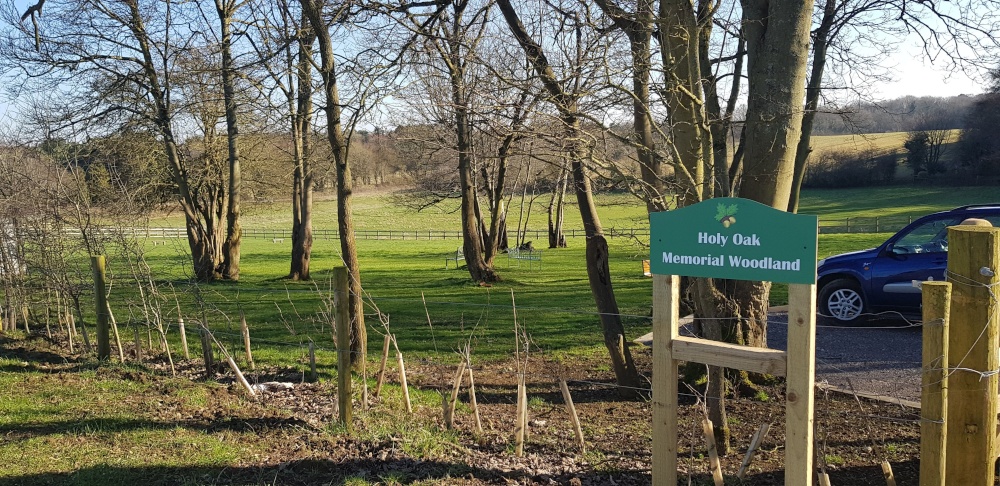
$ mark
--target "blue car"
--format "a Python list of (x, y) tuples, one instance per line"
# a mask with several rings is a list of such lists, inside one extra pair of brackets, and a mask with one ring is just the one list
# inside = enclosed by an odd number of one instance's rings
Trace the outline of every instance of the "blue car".
[(836, 255), (818, 261), (818, 307), (820, 314), (844, 323), (859, 323), (867, 313), (896, 312), (906, 316), (920, 315), (921, 293), (913, 281), (944, 280), (947, 263), (947, 227), (959, 224), (966, 219), (975, 218), (987, 220), (994, 226), (1000, 226), (1000, 203), (965, 206), (924, 216), (907, 226), (876, 248)]

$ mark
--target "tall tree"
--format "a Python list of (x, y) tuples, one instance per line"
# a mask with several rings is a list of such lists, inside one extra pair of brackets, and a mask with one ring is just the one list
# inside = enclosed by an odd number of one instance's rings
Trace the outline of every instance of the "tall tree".
[(159, 136), (184, 218), (197, 280), (208, 281), (221, 277), (222, 252), (213, 209), (228, 193), (224, 183), (222, 191), (200, 192), (177, 134), (178, 94), (172, 83), (176, 64), (198, 40), (178, 26), (197, 18), (192, 5), (156, 2), (144, 4), (137, 0), (107, 2), (102, 0), (70, 1), (49, 0), (44, 2), (46, 15), (30, 27), (22, 22), (43, 6), (41, 1), (22, 16), (9, 4), (2, 10), (3, 21), (7, 26), (0, 39), (0, 62), (6, 72), (17, 72), (19, 80), (35, 83), (42, 91), (59, 85), (59, 100), (67, 109), (57, 128), (65, 132), (83, 126), (99, 133), (112, 132), (123, 125), (144, 124), (154, 129)]
[(220, 272), (225, 279), (238, 280), (240, 273), (240, 256), (242, 231), (240, 222), (242, 179), (242, 175), (239, 148), (239, 129), (237, 121), (237, 109), (235, 71), (232, 48), (233, 40), (232, 23), (237, 10), (243, 2), (235, 0), (215, 0), (215, 5), (220, 25), (221, 78), (224, 98), (229, 173), (228, 178), (228, 198), (226, 210), (226, 238), (222, 246), (222, 260)]
[[(461, 223), (463, 239), (463, 251), (470, 276), (476, 282), (494, 282), (500, 279), (492, 264), (492, 258), (488, 259), (480, 224), (477, 202), (478, 192), (473, 147), (474, 130), (473, 126), (475, 86), (473, 80), (476, 52), (487, 23), (486, 8), (472, 4), (467, 0), (459, 0), (449, 3), (447, 8), (439, 14), (440, 20), (429, 25), (423, 33), (430, 55), (443, 65), (443, 71), (448, 80), (449, 96), (447, 108), (442, 110), (453, 118), (451, 122), (454, 132), (458, 166)], [(412, 15), (410, 21), (413, 29), (420, 29), (421, 23)]]
[[(351, 363), (358, 368), (363, 367), (365, 362), (367, 337), (363, 311), (363, 298), (352, 209), (353, 195), (353, 180), (349, 155), (352, 137), (358, 125), (389, 89), (389, 85), (398, 73), (399, 49), (387, 43), (393, 37), (383, 24), (368, 16), (371, 12), (362, 11), (363, 15), (352, 9), (358, 6), (351, 2), (340, 4), (328, 3), (324, 0), (301, 0), (302, 9), (316, 38), (320, 60), (318, 71), (323, 83), (325, 124), (327, 139), (331, 148), (337, 177), (337, 205), (338, 226), (342, 259), (348, 271), (349, 281), (349, 304), (351, 323)], [(350, 40), (334, 44), (334, 34), (346, 36), (357, 32)], [(349, 87), (350, 91), (342, 91), (341, 87)]]
[(254, 11), (253, 33), (256, 40), (251, 43), (266, 75), (262, 90), (280, 92), (281, 99), (262, 96), (268, 105), (262, 109), (277, 116), (276, 125), (287, 127), (292, 178), (291, 191), (292, 223), (289, 280), (309, 280), (313, 240), (312, 211), (315, 180), (312, 144), (313, 102), (313, 51), (316, 37), (307, 18), (297, 2), (260, 0), (249, 4)]
[[(624, 332), (610, 274), (608, 246), (595, 205), (587, 163), (591, 153), (582, 126), (582, 114), (579, 103), (580, 93), (568, 89), (564, 83), (579, 87), (579, 80), (570, 79), (566, 81), (557, 76), (541, 44), (527, 32), (510, 0), (498, 0), (498, 5), (514, 38), (524, 51), (528, 61), (536, 73), (549, 96), (548, 100), (558, 112), (559, 118), (570, 144), (569, 157), (574, 187), (586, 236), (586, 263), (590, 288), (600, 315), (605, 345), (609, 352), (617, 383), (623, 387), (618, 390), (624, 395), (633, 395), (635, 387), (639, 386), (639, 377), (629, 349), (624, 344)], [(572, 18), (566, 18), (567, 23), (572, 24)], [(582, 55), (581, 49), (577, 49), (578, 54)]]

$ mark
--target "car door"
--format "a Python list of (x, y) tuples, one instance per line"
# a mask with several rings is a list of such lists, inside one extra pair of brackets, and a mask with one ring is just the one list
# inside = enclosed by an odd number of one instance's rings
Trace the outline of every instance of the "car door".
[(893, 237), (871, 265), (870, 306), (874, 309), (891, 309), (916, 312), (921, 306), (921, 293), (919, 288), (913, 285), (913, 281), (944, 280), (947, 263), (947, 226), (959, 224), (960, 218), (943, 216), (918, 222)]

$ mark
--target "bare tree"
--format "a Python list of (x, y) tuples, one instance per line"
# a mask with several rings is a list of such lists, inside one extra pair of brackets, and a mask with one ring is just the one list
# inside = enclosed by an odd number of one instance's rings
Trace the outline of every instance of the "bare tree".
[(10, 4), (2, 11), (2, 20), (8, 27), (0, 40), (0, 51), (4, 70), (17, 73), (17, 79), (43, 89), (59, 86), (64, 117), (55, 128), (61, 131), (79, 130), (81, 125), (91, 130), (110, 132), (124, 125), (139, 122), (155, 129), (159, 137), (185, 219), (189, 246), (191, 250), (195, 277), (203, 282), (219, 278), (222, 264), (222, 238), (213, 219), (213, 208), (229, 194), (226, 189), (201, 192), (195, 182), (178, 135), (179, 93), (174, 90), (173, 69), (198, 39), (185, 33), (179, 25), (194, 22), (197, 17), (191, 4), (158, 3), (142, 4), (137, 0), (110, 3), (102, 0), (78, 2), (48, 0), (45, 5), (45, 19), (29, 28)]
[[(529, 34), (522, 23), (518, 13), (509, 0), (498, 0), (497, 4), (514, 38), (524, 51), (528, 61), (535, 71), (548, 95), (548, 100), (558, 112), (560, 121), (570, 142), (569, 156), (575, 191), (587, 239), (586, 254), (588, 278), (593, 296), (600, 316), (604, 337), (605, 345), (609, 352), (621, 394), (633, 396), (639, 383), (637, 371), (628, 347), (623, 345), (624, 332), (610, 276), (608, 247), (593, 198), (587, 164), (590, 154), (581, 122), (582, 114), (579, 100), (581, 93), (574, 91), (573, 87), (581, 88), (580, 79), (571, 77), (566, 80), (557, 76), (541, 44)], [(572, 28), (582, 29), (583, 25), (571, 13), (561, 12), (565, 16), (564, 21)], [(577, 56), (584, 56), (584, 45), (577, 45)]]
[[(379, 22), (366, 23), (371, 12), (357, 13), (351, 10), (359, 6), (350, 2), (339, 4), (329, 4), (324, 0), (301, 0), (303, 11), (317, 40), (320, 58), (318, 73), (322, 79), (325, 98), (324, 110), (327, 136), (336, 168), (337, 188), (338, 225), (342, 259), (348, 271), (351, 327), (351, 362), (356, 367), (364, 366), (366, 353), (367, 331), (364, 322), (362, 291), (352, 210), (353, 182), (349, 152), (352, 137), (358, 125), (388, 90), (387, 85), (396, 77), (398, 62), (397, 49), (386, 44), (392, 37)], [(349, 28), (358, 33), (353, 42), (334, 44), (334, 35), (347, 34), (340, 30)], [(343, 97), (342, 87), (350, 87), (350, 97)], [(358, 51), (338, 52), (337, 48), (345, 49), (351, 45)]]

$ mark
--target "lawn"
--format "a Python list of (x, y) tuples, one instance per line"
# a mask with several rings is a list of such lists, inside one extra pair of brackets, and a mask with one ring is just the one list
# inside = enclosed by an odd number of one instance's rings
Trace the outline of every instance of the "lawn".
[[(496, 263), (504, 281), (489, 287), (472, 285), (465, 270), (444, 270), (444, 258), (461, 244), (459, 240), (358, 240), (362, 284), (366, 293), (371, 352), (379, 351), (384, 327), (377, 316), (382, 313), (404, 352), (454, 359), (453, 351), (469, 340), (481, 359), (504, 360), (512, 350), (514, 310), (541, 352), (571, 355), (597, 351), (604, 344), (585, 272), (583, 238), (570, 238), (568, 249), (544, 249), (541, 266), (516, 265), (500, 254)], [(245, 311), (261, 359), (290, 364), (301, 363), (308, 341), (318, 343), (321, 362), (334, 359), (330, 343), (332, 331), (325, 313), (330, 303), (329, 279), (332, 268), (340, 263), (338, 240), (317, 239), (312, 255), (313, 282), (291, 282), (281, 278), (288, 272), (289, 242), (257, 238), (244, 239), (240, 283), (190, 284), (190, 265), (184, 239), (168, 240), (169, 244), (147, 248), (147, 259), (159, 281), (171, 284), (185, 319), (205, 319), (223, 343), (239, 348), (238, 314)], [(874, 215), (918, 215), (959, 205), (990, 200), (992, 192), (982, 187), (960, 191), (901, 186), (874, 190), (806, 191), (802, 213), (835, 218)], [(645, 242), (627, 238), (612, 238), (610, 264), (614, 287), (628, 338), (648, 332), (651, 312), (651, 280), (642, 276), (640, 261), (649, 257)], [(360, 195), (354, 204), (359, 229), (459, 229), (454, 201), (417, 212), (406, 205), (401, 195), (379, 192)], [(646, 227), (645, 208), (629, 195), (613, 194), (599, 196), (600, 211), (606, 227)], [(890, 235), (884, 234), (820, 234), (819, 257), (875, 246)], [(245, 228), (286, 228), (287, 216), (278, 204), (266, 204), (248, 208)], [(118, 316), (135, 315), (141, 303), (121, 285), (111, 292)], [(335, 201), (319, 201), (316, 210), (316, 228), (334, 228)], [(545, 198), (537, 198), (531, 212), (531, 227), (543, 227)], [(165, 286), (167, 322), (176, 322), (175, 298)], [(785, 286), (775, 284), (771, 304), (784, 304), (787, 298)], [(574, 207), (568, 208), (569, 228), (579, 225), (579, 214)], [(518, 212), (512, 209), (511, 224), (515, 224)], [(116, 262), (111, 258), (108, 269), (116, 271)]]
[[(184, 239), (146, 247), (146, 258), (159, 284), (171, 348), (182, 376), (170, 379), (162, 355), (145, 365), (99, 364), (91, 356), (69, 355), (61, 338), (53, 342), (0, 336), (0, 388), (25, 392), (0, 394), (0, 429), (8, 440), (0, 446), (0, 484), (107, 484), (117, 482), (157, 484), (268, 483), (295, 476), (300, 484), (410, 484), (427, 473), (447, 485), (452, 478), (494, 474), (510, 456), (511, 379), (515, 316), (531, 336), (536, 379), (532, 384), (532, 452), (551, 462), (579, 460), (584, 466), (561, 466), (597, 482), (608, 479), (608, 469), (632, 479), (619, 484), (644, 484), (648, 465), (632, 459), (648, 457), (648, 403), (621, 401), (602, 385), (613, 381), (584, 265), (583, 238), (570, 238), (568, 249), (544, 249), (541, 266), (511, 263), (501, 254), (496, 263), (504, 281), (487, 287), (472, 284), (465, 269), (445, 269), (443, 259), (459, 245), (458, 240), (358, 240), (369, 333), (369, 381), (373, 383), (384, 330), (377, 316), (384, 315), (407, 361), (416, 413), (412, 416), (399, 411), (401, 390), (391, 379), (381, 402), (369, 412), (357, 411), (357, 432), (349, 437), (335, 422), (333, 383), (336, 359), (329, 317), (331, 271), (339, 262), (339, 241), (318, 239), (314, 244), (312, 282), (287, 282), (289, 243), (250, 237), (244, 241), (240, 283), (193, 284), (190, 278), (190, 263)], [(297, 385), (296, 395), (251, 399), (229, 382), (228, 371), (202, 383), (194, 321), (203, 320), (246, 371), (238, 323), (242, 310), (250, 326), (257, 371), (250, 379), (300, 382), (308, 366), (308, 343), (315, 345), (321, 383)], [(640, 261), (649, 255), (644, 242), (614, 237), (610, 241), (611, 273), (628, 341), (650, 330), (652, 280), (642, 275)], [(909, 201), (903, 211), (916, 213), (984, 200), (986, 192), (956, 191), (936, 207), (917, 204), (935, 192), (916, 188), (889, 188), (863, 195), (849, 191), (807, 192), (806, 213), (855, 215), (877, 201)], [(459, 432), (444, 430), (440, 423), (440, 393), (454, 372), (454, 350), (471, 343), (487, 426), (486, 434), (471, 434), (468, 408), (460, 409), (464, 422)], [(457, 229), (457, 214), (445, 207), (414, 213), (392, 202), (392, 195), (370, 194), (358, 198), (358, 221), (361, 228)], [(574, 393), (588, 393), (579, 403), (592, 453), (575, 455), (571, 433), (559, 417), (561, 399), (550, 378), (559, 369), (577, 373)], [(141, 299), (126, 281), (124, 264), (109, 255), (112, 304), (129, 350), (135, 329), (147, 336), (140, 317)], [(640, 227), (645, 224), (644, 207), (623, 195), (602, 196), (601, 212), (607, 226)], [(820, 234), (819, 257), (877, 245), (890, 235), (884, 234)], [(781, 405), (736, 400), (732, 425), (741, 437), (752, 435), (762, 411), (780, 413)], [(278, 204), (250, 209), (245, 225), (278, 228), (288, 224)], [(179, 359), (178, 309), (188, 324), (192, 360)], [(333, 201), (323, 201), (318, 210), (317, 227), (333, 227)], [(785, 303), (787, 287), (775, 284), (771, 304)], [(649, 370), (648, 350), (633, 348), (643, 370)], [(541, 222), (545, 214), (540, 205), (532, 210), (532, 220)], [(700, 416), (687, 406), (690, 425), (700, 424)], [(855, 439), (843, 439), (850, 446), (838, 455), (857, 449)], [(641, 444), (636, 450), (622, 450), (625, 443)], [(93, 338), (93, 320), (87, 317), (87, 328)], [(780, 469), (780, 462), (769, 461), (767, 467)], [(507, 470), (528, 467), (515, 462)], [(842, 406), (854, 411), (853, 399)]]

